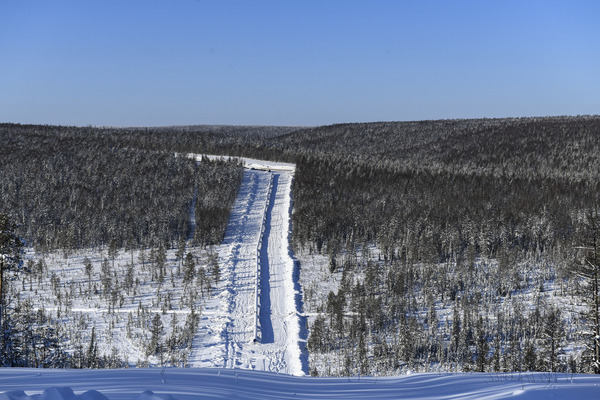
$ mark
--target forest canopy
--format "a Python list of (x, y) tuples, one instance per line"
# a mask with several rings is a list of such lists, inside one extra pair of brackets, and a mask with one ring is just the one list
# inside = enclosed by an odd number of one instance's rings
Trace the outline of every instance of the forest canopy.
[(196, 236), (202, 244), (216, 244), (222, 240), (229, 214), (241, 180), (242, 168), (237, 162), (215, 161), (204, 160), (198, 163), (186, 157), (176, 156), (173, 152), (148, 150), (126, 146), (114, 131), (89, 128), (38, 126), (0, 125), (0, 211), (12, 216), (19, 226), (19, 232), (31, 245), (40, 250), (62, 249), (71, 250), (86, 247), (116, 246), (123, 247), (173, 246), (190, 235), (190, 208), (195, 205), (198, 218)]
[[(593, 332), (600, 332), (599, 315), (581, 304), (597, 304), (598, 293), (590, 290), (598, 276), (597, 261), (592, 272), (574, 266), (577, 248), (590, 245), (591, 232), (596, 234), (600, 187), (600, 116), (521, 118), (362, 123), (303, 128), (202, 126), (118, 129), (12, 125), (0, 125), (0, 212), (10, 215), (31, 244), (42, 249), (69, 249), (87, 246), (173, 247), (190, 234), (189, 215), (194, 201), (197, 227), (194, 239), (202, 245), (220, 242), (242, 174), (237, 162), (196, 163), (175, 154), (204, 153), (292, 162), (297, 165), (293, 184), (292, 244), (300, 260), (317, 255), (325, 260), (326, 277), (303, 274), (305, 310), (317, 316), (309, 322), (311, 360), (328, 359), (327, 368), (315, 369), (314, 374), (387, 374), (407, 369), (426, 370), (435, 364), (440, 370), (598, 372), (598, 346), (591, 353)], [(326, 294), (310, 279), (331, 280), (337, 289)]]

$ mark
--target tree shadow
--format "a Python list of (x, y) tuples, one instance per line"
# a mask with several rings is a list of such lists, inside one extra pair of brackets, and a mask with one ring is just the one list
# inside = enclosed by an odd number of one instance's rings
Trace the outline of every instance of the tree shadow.
[(271, 229), (271, 218), (278, 186), (279, 179), (278, 175), (273, 175), (272, 184), (265, 217), (265, 223), (260, 250), (260, 310), (259, 314), (260, 332), (260, 342), (264, 344), (274, 342), (274, 334), (271, 317), (270, 281), (270, 276), (268, 250), (269, 241)]

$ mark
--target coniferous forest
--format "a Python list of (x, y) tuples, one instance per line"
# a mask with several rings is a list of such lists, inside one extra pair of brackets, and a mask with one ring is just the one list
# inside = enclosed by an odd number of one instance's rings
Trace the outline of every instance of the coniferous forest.
[(161, 245), (172, 248), (189, 233), (190, 199), (196, 199), (197, 242), (207, 245), (220, 242), (241, 176), (241, 168), (234, 162), (204, 162), (197, 164), (176, 154), (199, 153), (254, 157), (296, 163), (292, 240), (300, 268), (305, 312), (315, 316), (308, 319), (311, 373), (318, 375), (390, 374), (406, 370), (543, 371), (600, 372), (600, 301), (599, 296), (600, 266), (600, 116), (559, 117), (344, 124), (311, 128), (202, 126), (122, 129), (11, 125), (0, 125), (0, 210), (17, 222), (20, 235), (40, 250), (111, 246), (142, 248)]
[[(235, 199), (241, 176), (241, 167), (235, 163), (206, 160), (197, 164), (193, 160), (176, 155), (172, 152), (147, 150), (118, 144), (118, 133), (90, 128), (1, 125), (0, 140), (4, 145), (0, 148), (0, 211), (12, 216), (19, 226), (19, 233), (35, 248), (41, 250), (63, 249), (68, 251), (86, 247), (114, 246), (136, 248), (163, 245), (170, 247), (189, 234), (189, 211), (196, 193), (204, 194), (195, 205), (197, 214), (203, 218), (198, 221), (197, 237), (204, 244), (216, 244), (222, 239), (229, 214), (229, 207)], [(116, 137), (107, 139), (113, 133)]]

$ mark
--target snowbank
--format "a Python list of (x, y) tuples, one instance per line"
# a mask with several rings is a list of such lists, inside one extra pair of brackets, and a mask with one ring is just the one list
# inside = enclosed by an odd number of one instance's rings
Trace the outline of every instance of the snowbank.
[(371, 377), (325, 378), (298, 377), (257, 371), (222, 369), (167, 369), (163, 377), (158, 369), (100, 370), (51, 370), (21, 369), (0, 369), (0, 400), (186, 400), (209, 399), (350, 399), (456, 399), (523, 399), (532, 400), (552, 398), (557, 399), (598, 399), (600, 391), (600, 376), (537, 373), (477, 374), (414, 374), (396, 377), (378, 378)]
[[(70, 387), (61, 387), (59, 388), (52, 388), (46, 389), (40, 394), (26, 395), (23, 390), (13, 390), (0, 394), (0, 400), (108, 400), (108, 398), (99, 392), (94, 390), (88, 391), (76, 396)], [(153, 399), (148, 398), (149, 400)], [(146, 398), (142, 399), (146, 400)]]

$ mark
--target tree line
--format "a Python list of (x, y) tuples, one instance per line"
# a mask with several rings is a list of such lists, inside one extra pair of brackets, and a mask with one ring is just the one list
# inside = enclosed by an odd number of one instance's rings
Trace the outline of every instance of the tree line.
[(102, 131), (90, 128), (9, 125), (0, 125), (0, 141), (4, 144), (0, 150), (0, 211), (10, 215), (18, 225), (18, 232), (32, 246), (41, 251), (61, 249), (67, 252), (84, 247), (100, 248), (104, 246), (137, 248), (163, 245), (170, 248), (191, 233), (190, 211), (194, 199), (197, 219), (195, 236), (203, 244), (217, 244), (224, 235), (230, 208), (236, 196), (242, 173), (241, 166), (234, 162), (204, 160), (197, 164), (192, 160), (170, 152), (131, 148), (110, 139), (110, 130)]

